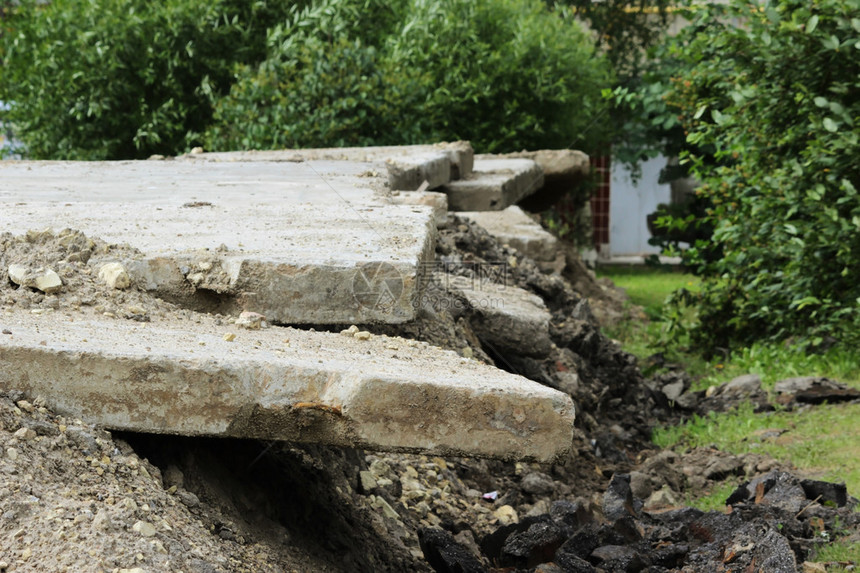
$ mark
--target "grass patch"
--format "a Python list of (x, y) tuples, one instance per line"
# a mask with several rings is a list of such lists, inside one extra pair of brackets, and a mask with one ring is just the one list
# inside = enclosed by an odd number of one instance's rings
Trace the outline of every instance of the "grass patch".
[[(844, 562), (860, 563), (860, 542), (838, 539), (821, 547), (813, 551), (810, 561), (821, 562)], [(828, 573), (840, 573), (850, 571), (847, 567), (837, 567), (828, 567)]]
[(672, 292), (679, 288), (686, 288), (692, 291), (698, 290), (699, 280), (694, 275), (667, 268), (656, 268), (640, 265), (636, 266), (605, 266), (597, 269), (597, 277), (609, 277), (616, 286), (625, 289), (632, 303), (642, 307), (647, 316), (652, 320), (660, 320), (666, 299)]
[[(856, 350), (837, 347), (820, 354), (810, 354), (782, 344), (762, 343), (735, 350), (731, 355), (708, 361), (686, 347), (684, 338), (667, 332), (668, 327), (696, 317), (680, 315), (665, 306), (666, 297), (678, 288), (697, 289), (698, 282), (694, 276), (681, 272), (643, 267), (603, 267), (598, 273), (626, 289), (632, 303), (642, 306), (650, 320), (622, 324), (608, 331), (608, 335), (620, 341), (626, 350), (642, 360), (656, 352), (662, 352), (667, 360), (680, 364), (695, 378), (694, 390), (724, 383), (742, 374), (758, 374), (769, 391), (778, 380), (799, 376), (827, 376), (860, 389), (860, 354)], [(736, 454), (752, 452), (765, 453), (785, 463), (791, 463), (804, 473), (821, 479), (846, 483), (850, 495), (860, 496), (860, 404), (842, 404), (810, 407), (801, 411), (754, 414), (751, 405), (745, 405), (732, 412), (693, 418), (681, 426), (662, 428), (654, 432), (654, 442), (661, 447), (680, 449), (708, 446)], [(697, 500), (692, 500), (692, 505), (703, 508), (723, 503), (728, 493), (718, 489)], [(834, 562), (845, 558), (827, 557)], [(726, 483), (725, 490), (734, 486)]]
[(826, 376), (856, 387), (860, 388), (860, 353), (839, 347), (832, 348), (822, 354), (810, 354), (797, 349), (774, 343), (757, 343), (749, 347), (736, 350), (726, 361), (715, 361), (711, 363), (710, 374), (706, 375), (698, 386), (702, 388), (727, 381), (737, 376), (750, 373), (759, 375), (762, 379), (763, 387), (770, 390), (775, 382), (787, 378), (802, 376)]
[(730, 480), (726, 480), (715, 485), (710, 492), (695, 498), (690, 497), (687, 501), (687, 505), (704, 511), (721, 511), (725, 509), (725, 502), (740, 484)]
[(801, 412), (778, 412), (755, 414), (751, 405), (746, 404), (733, 411), (720, 414), (710, 413), (706, 416), (696, 416), (684, 425), (656, 429), (653, 438), (655, 443), (663, 448), (688, 449), (699, 447), (712, 447), (735, 454), (752, 453), (765, 453), (785, 463), (791, 463), (806, 474), (827, 481), (844, 482), (852, 496), (860, 493), (860, 426), (860, 405), (854, 404), (824, 405), (813, 407)]

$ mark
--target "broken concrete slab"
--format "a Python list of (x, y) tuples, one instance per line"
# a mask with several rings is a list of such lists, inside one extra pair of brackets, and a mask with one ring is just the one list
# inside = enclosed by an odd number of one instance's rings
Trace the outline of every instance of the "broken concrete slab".
[(390, 197), (391, 203), (402, 205), (425, 205), (433, 208), (434, 216), (437, 227), (441, 228), (447, 224), (448, 206), (447, 194), (437, 192), (417, 190), (419, 191), (394, 191)]
[(183, 156), (179, 159), (220, 162), (253, 161), (293, 162), (319, 160), (373, 163), (380, 168), (385, 167), (388, 174), (390, 190), (415, 191), (427, 180), (430, 189), (444, 185), (450, 181), (466, 177), (472, 172), (474, 153), (468, 141), (428, 145), (359, 147), (345, 148), (321, 148), (290, 150), (272, 150), (200, 153)]
[(459, 276), (447, 273), (435, 273), (434, 280), (443, 286), (451, 296), (450, 305), (458, 304), (475, 315), (470, 318), (470, 324), (483, 343), (489, 345), (496, 353), (509, 351), (526, 356), (544, 357), (551, 351), (552, 343), (549, 334), (549, 322), (551, 317), (541, 298), (515, 286), (497, 284), (493, 282)]
[(538, 223), (517, 206), (512, 206), (500, 211), (487, 211), (461, 212), (457, 215), (473, 221), (485, 229), (500, 242), (516, 249), (539, 263), (555, 263), (559, 253), (559, 244), (557, 238), (547, 231)]
[(254, 438), (319, 443), (375, 450), (423, 452), (446, 456), (475, 456), (552, 461), (565, 453), (572, 443), (574, 408), (569, 396), (529, 380), (423, 343), (380, 335), (366, 338), (277, 327), (249, 332), (200, 314), (192, 320), (162, 319), (149, 323), (133, 323), (85, 313), (33, 315), (24, 310), (0, 314), (4, 334), (0, 338), (0, 388), (21, 390), (34, 397), (41, 397), (50, 408), (109, 428), (141, 432)]
[(340, 161), (266, 162), (125, 161), (121, 162), (0, 162), (0, 230), (22, 235), (32, 229), (75, 228), (113, 243), (126, 243), (142, 252), (138, 259), (120, 261), (135, 284), (171, 300), (192, 299), (201, 293), (217, 300), (220, 309), (256, 311), (279, 323), (305, 324), (396, 323), (411, 320), (423, 285), (424, 270), (433, 259), (436, 229), (431, 206), (393, 204), (381, 178), (372, 175), (373, 165)]
[(526, 159), (485, 159), (475, 160), (472, 175), (449, 183), (439, 189), (448, 195), (449, 209), (453, 211), (479, 211), (502, 210), (514, 204), (543, 186), (543, 171), (534, 161)]
[(558, 149), (554, 150), (523, 151), (499, 155), (478, 155), (479, 159), (501, 158), (510, 159), (520, 158), (533, 160), (540, 166), (544, 173), (544, 183), (540, 189), (517, 203), (524, 209), (531, 212), (541, 212), (551, 207), (580, 184), (584, 182), (591, 172), (589, 156), (581, 151), (568, 149)]

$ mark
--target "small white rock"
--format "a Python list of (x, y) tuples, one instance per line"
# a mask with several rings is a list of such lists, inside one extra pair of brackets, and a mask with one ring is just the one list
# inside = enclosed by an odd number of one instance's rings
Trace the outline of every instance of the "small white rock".
[(121, 263), (115, 262), (105, 264), (101, 267), (98, 273), (98, 277), (110, 287), (116, 289), (127, 289), (131, 284), (131, 280), (125, 267)]
[(244, 328), (251, 330), (255, 330), (267, 327), (266, 318), (264, 315), (254, 312), (246, 311), (240, 314), (239, 318), (235, 320), (235, 325)]
[(14, 432), (13, 436), (18, 439), (22, 441), (26, 441), (34, 439), (36, 436), (36, 432), (29, 428), (23, 427)]
[(354, 333), (353, 337), (359, 340), (370, 340), (372, 336), (372, 334), (368, 331), (360, 331)]
[(193, 285), (198, 286), (203, 282), (205, 278), (204, 274), (200, 272), (196, 272), (188, 275), (187, 278)]
[(62, 288), (63, 284), (62, 280), (58, 274), (54, 271), (43, 267), (33, 268), (19, 264), (13, 264), (8, 267), (7, 272), (11, 281), (21, 286), (35, 288), (49, 294), (57, 292)]
[(18, 459), (18, 452), (15, 448), (9, 447), (6, 451), (6, 455), (10, 460), (14, 462)]
[(350, 327), (341, 331), (340, 334), (346, 336), (351, 337), (355, 335), (360, 329), (355, 325), (351, 325)]
[(151, 537), (156, 534), (156, 530), (155, 526), (150, 523), (143, 521), (137, 521), (132, 527), (133, 530), (139, 534), (144, 537)]
[(30, 413), (34, 412), (35, 406), (28, 401), (24, 400), (17, 401), (16, 405), (23, 411)]
[(106, 510), (104, 509), (99, 509), (93, 519), (92, 524), (93, 529), (98, 530), (106, 530), (104, 531), (112, 530), (114, 526)]
[(505, 525), (518, 522), (519, 520), (516, 510), (511, 505), (503, 505), (494, 511), (493, 514), (498, 520), (500, 525)]
[(373, 506), (382, 510), (383, 515), (391, 519), (399, 519), (399, 515), (383, 497), (376, 496), (372, 503)]

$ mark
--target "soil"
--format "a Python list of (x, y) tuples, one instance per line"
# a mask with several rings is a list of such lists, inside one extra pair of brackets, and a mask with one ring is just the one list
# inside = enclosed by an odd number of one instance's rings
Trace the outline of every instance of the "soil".
[[(630, 313), (621, 293), (608, 284), (596, 282), (569, 252), (564, 273), (543, 273), (532, 260), (499, 243), (474, 224), (450, 216), (437, 244), (437, 266), (443, 272), (520, 288), (540, 296), (551, 315), (549, 351), (497, 349), (483, 338), (478, 308), (439, 306), (447, 287), (435, 272), (428, 287), (428, 301), (415, 321), (405, 325), (361, 325), (370, 331), (420, 339), (570, 393), (578, 409), (573, 448), (565, 463), (549, 465), (366, 452), (327, 447), (247, 440), (220, 440), (111, 432), (47, 411), (41, 398), (5, 388), (0, 408), (0, 571), (460, 571), (507, 567), (499, 570), (571, 571), (587, 558), (589, 570), (637, 570), (617, 534), (626, 522), (612, 512), (616, 493), (636, 510), (634, 528), (652, 533), (672, 530), (672, 522), (693, 532), (713, 526), (688, 512), (659, 518), (642, 513), (643, 506), (655, 515), (713, 487), (728, 477), (747, 480), (790, 469), (761, 454), (738, 456), (703, 448), (680, 455), (658, 449), (649, 441), (652, 428), (703, 406), (706, 397), (687, 392), (680, 408), (666, 394), (677, 378), (644, 378), (634, 358), (601, 333), (601, 325)], [(40, 313), (86, 309), (130, 321), (194, 320), (195, 311), (160, 300), (139, 289), (111, 289), (97, 276), (101, 264), (141, 253), (69, 230), (0, 236), (0, 306)], [(53, 268), (62, 278), (63, 288), (52, 294), (13, 284), (5, 273), (11, 263)], [(702, 571), (726, 555), (712, 556), (706, 541), (683, 554)], [(524, 536), (533, 529), (556, 534), (557, 543), (522, 542), (526, 556), (519, 561), (514, 535)], [(599, 542), (584, 558), (561, 551), (589, 530)], [(650, 549), (642, 549), (642, 534), (634, 535), (637, 551), (654, 564), (668, 537), (656, 538)], [(836, 515), (816, 506), (823, 530), (833, 531)], [(751, 394), (718, 394), (721, 410)], [(795, 554), (805, 556), (809, 549), (794, 543)], [(841, 524), (857, 525), (843, 510)], [(553, 551), (535, 558), (535, 547)], [(736, 560), (747, 567), (756, 556)]]

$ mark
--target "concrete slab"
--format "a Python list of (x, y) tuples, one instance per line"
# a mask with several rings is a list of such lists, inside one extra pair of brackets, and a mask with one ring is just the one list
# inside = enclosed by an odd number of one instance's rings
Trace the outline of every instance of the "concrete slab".
[(470, 324), (483, 343), (491, 345), (496, 354), (512, 351), (527, 356), (543, 357), (549, 354), (552, 344), (549, 334), (550, 314), (540, 297), (512, 285), (501, 285), (491, 282), (468, 278), (445, 273), (435, 273), (434, 281), (442, 285), (456, 299), (462, 300), (464, 305), (475, 315), (470, 318)]
[(179, 158), (186, 160), (224, 162), (251, 161), (295, 162), (317, 160), (329, 160), (376, 163), (380, 169), (384, 166), (388, 174), (390, 190), (415, 191), (427, 180), (430, 189), (441, 186), (453, 180), (468, 176), (472, 172), (474, 152), (469, 142), (461, 141), (429, 145), (389, 146), (287, 150), (271, 150), (203, 153), (186, 155)]
[(31, 229), (74, 228), (113, 243), (127, 243), (143, 252), (138, 260), (122, 261), (136, 284), (173, 300), (202, 292), (216, 295), (223, 306), (262, 313), (275, 322), (294, 324), (396, 323), (411, 320), (423, 283), (423, 271), (433, 259), (436, 227), (431, 206), (393, 204), (381, 179), (373, 174), (373, 164), (333, 161), (279, 162), (250, 162), (139, 161), (135, 162), (0, 162), (0, 230), (20, 235)]
[(526, 197), (542, 187), (544, 179), (543, 172), (534, 161), (527, 159), (481, 159), (475, 161), (472, 174), (466, 178), (448, 183), (439, 189), (448, 195), (449, 209), (453, 211), (481, 211), (502, 210)]
[(518, 202), (521, 207), (530, 212), (542, 212), (551, 207), (584, 182), (590, 174), (591, 169), (588, 155), (578, 150), (562, 149), (552, 150), (524, 151), (494, 156), (477, 156), (481, 158), (522, 158), (534, 160), (544, 172), (544, 183), (538, 191)]
[(0, 314), (0, 388), (23, 390), (33, 397), (42, 397), (51, 409), (111, 428), (143, 432), (256, 438), (320, 443), (376, 450), (420, 452), (446, 456), (481, 456), (549, 462), (564, 454), (571, 444), (575, 411), (569, 396), (529, 380), (422, 343), (383, 336), (350, 336), (277, 327), (249, 332), (202, 315), (182, 321), (181, 316), (142, 324), (79, 312), (34, 315), (22, 310)]
[(393, 203), (401, 205), (425, 205), (433, 208), (434, 215), (437, 227), (440, 228), (447, 224), (448, 204), (447, 196), (443, 193), (428, 191), (394, 191), (390, 198)]
[(558, 241), (556, 237), (547, 231), (517, 206), (512, 206), (500, 211), (459, 212), (458, 215), (473, 221), (485, 229), (502, 243), (512, 247), (538, 262), (550, 263), (555, 262), (558, 254)]

